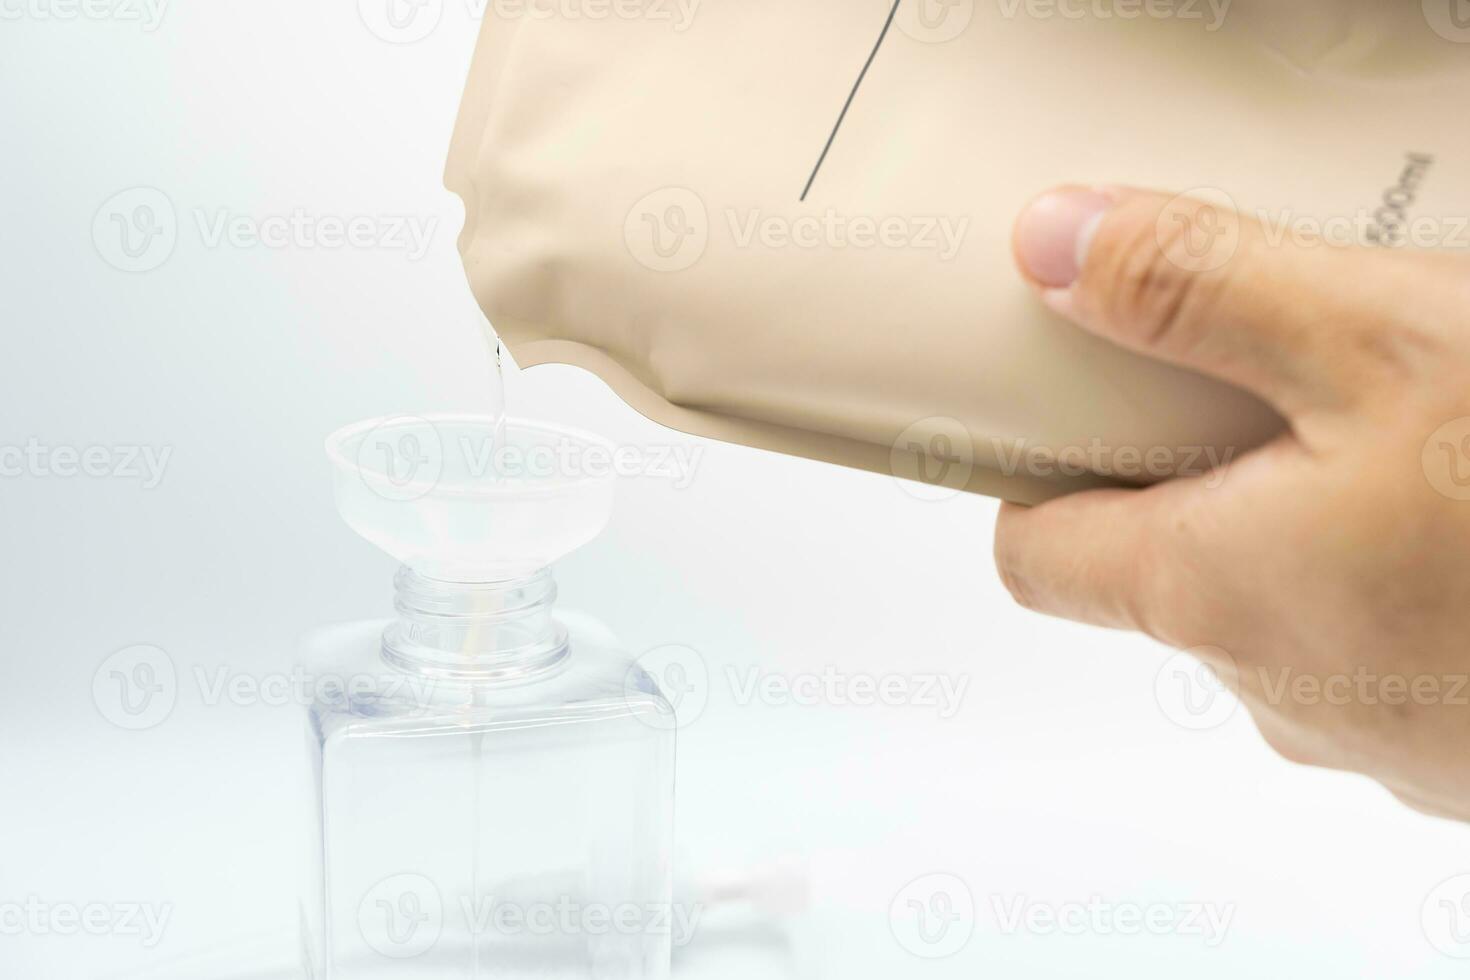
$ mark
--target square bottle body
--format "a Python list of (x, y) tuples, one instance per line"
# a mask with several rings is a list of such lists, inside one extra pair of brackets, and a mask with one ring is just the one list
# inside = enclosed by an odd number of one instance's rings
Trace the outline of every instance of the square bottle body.
[(603, 980), (666, 980), (673, 938), (672, 875), (674, 713), (651, 680), (592, 620), (558, 616), (570, 636), (564, 660), (527, 676), (419, 669), (385, 656), (384, 623), (357, 623), (321, 630), (306, 640), (305, 661), (318, 691), (308, 714), (308, 746), (313, 786), (303, 923), (310, 974), (314, 980), (540, 978)]

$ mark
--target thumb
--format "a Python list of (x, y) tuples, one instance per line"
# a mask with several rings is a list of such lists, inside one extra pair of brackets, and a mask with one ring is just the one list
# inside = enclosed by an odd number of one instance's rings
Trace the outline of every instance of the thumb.
[(1206, 199), (1119, 188), (1061, 188), (1037, 197), (1019, 217), (1014, 236), (1015, 257), (1048, 306), (1077, 324), (1120, 345), (1205, 373), (1253, 391), (1290, 418), (1337, 408), (1358, 400), (1383, 356), (1382, 325), (1396, 318), (1406, 278), (1416, 275), (1412, 258), (1364, 248), (1345, 248), (1291, 241), (1229, 207)]

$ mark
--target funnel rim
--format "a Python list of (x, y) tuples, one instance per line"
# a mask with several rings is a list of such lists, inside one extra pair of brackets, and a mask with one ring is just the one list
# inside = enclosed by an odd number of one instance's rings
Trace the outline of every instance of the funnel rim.
[[(367, 482), (390, 482), (387, 475), (363, 467), (345, 448), (353, 440), (386, 425), (397, 422), (423, 422), (435, 427), (442, 425), (480, 425), (493, 428), (496, 421), (493, 416), (470, 412), (441, 412), (420, 414), (397, 414), (366, 419), (342, 427), (330, 433), (324, 440), (324, 450), (331, 465), (342, 473), (352, 475)], [(438, 497), (496, 499), (556, 495), (583, 491), (615, 481), (615, 474), (611, 471), (594, 475), (561, 476), (533, 481), (513, 479), (498, 483), (453, 486), (437, 485), (427, 495)], [(611, 454), (618, 448), (612, 441), (587, 430), (557, 423), (508, 416), (504, 421), (505, 429), (569, 439)]]

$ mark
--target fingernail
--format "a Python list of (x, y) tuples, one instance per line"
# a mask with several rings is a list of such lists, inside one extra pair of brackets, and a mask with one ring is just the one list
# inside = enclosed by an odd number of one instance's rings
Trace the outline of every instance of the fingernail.
[(1055, 289), (1069, 287), (1076, 281), (1097, 228), (1113, 202), (1101, 192), (1084, 189), (1064, 189), (1045, 193), (1031, 202), (1018, 218), (1015, 235), (1015, 249), (1019, 261), (1028, 276), (1044, 287)]

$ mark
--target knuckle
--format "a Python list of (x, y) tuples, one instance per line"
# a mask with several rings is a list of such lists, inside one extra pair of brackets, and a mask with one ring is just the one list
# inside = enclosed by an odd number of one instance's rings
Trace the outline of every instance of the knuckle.
[(1161, 214), (1148, 211), (1129, 223), (1110, 242), (1102, 243), (1103, 258), (1094, 268), (1093, 293), (1101, 298), (1103, 320), (1119, 338), (1134, 346), (1184, 353), (1198, 340), (1212, 313), (1231, 286), (1239, 261), (1232, 242), (1230, 255), (1215, 253), (1221, 246), (1199, 236), (1200, 213), (1211, 206), (1194, 201), (1183, 208), (1175, 202)]
[(1216, 592), (1205, 585), (1204, 578), (1189, 556), (1200, 554), (1207, 547), (1196, 518), (1187, 510), (1175, 511), (1151, 533), (1129, 544), (1133, 576), (1129, 587), (1121, 595), (1126, 619), (1139, 631), (1171, 646), (1182, 649), (1194, 646), (1196, 636), (1213, 631), (1212, 605)]
[(1188, 646), (1181, 641), (1183, 634), (1174, 624), (1167, 595), (1168, 590), (1161, 576), (1155, 572), (1143, 572), (1135, 580), (1131, 587), (1120, 595), (1120, 618), (1138, 632), (1171, 646)]

